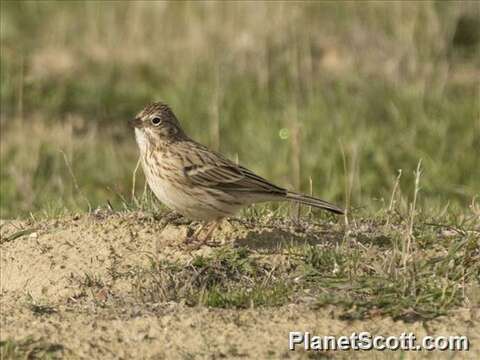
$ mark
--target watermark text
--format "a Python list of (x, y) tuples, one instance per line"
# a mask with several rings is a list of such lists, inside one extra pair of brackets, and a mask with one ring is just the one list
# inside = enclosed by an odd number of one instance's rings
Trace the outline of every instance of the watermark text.
[(441, 351), (469, 351), (469, 339), (465, 336), (426, 336), (419, 339), (412, 333), (402, 333), (399, 335), (390, 336), (374, 335), (368, 332), (354, 332), (349, 336), (316, 336), (306, 332), (293, 331), (289, 333), (289, 350), (294, 350), (301, 347), (305, 350), (331, 351), (342, 350), (390, 350), (419, 351), (423, 350), (432, 351), (436, 350)]

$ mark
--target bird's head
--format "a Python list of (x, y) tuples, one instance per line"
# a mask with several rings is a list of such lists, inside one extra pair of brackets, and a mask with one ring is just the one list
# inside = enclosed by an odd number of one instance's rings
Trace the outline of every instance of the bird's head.
[(134, 127), (137, 138), (142, 137), (159, 144), (176, 140), (185, 136), (178, 120), (169, 106), (161, 102), (154, 102), (147, 105), (134, 119), (130, 120), (130, 124)]

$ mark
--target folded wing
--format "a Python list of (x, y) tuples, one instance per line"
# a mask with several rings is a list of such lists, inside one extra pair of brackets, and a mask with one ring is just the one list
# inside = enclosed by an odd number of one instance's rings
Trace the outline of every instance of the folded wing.
[(195, 163), (191, 163), (184, 167), (184, 173), (189, 180), (194, 184), (207, 187), (230, 192), (242, 192), (286, 196), (287, 192), (286, 190), (275, 185), (251, 171), (224, 158), (221, 155), (202, 151), (196, 159)]

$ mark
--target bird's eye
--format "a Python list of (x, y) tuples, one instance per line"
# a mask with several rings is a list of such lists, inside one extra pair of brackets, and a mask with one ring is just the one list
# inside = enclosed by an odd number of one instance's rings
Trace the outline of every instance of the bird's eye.
[(160, 124), (161, 120), (160, 118), (156, 117), (155, 117), (151, 119), (151, 123), (155, 126), (158, 126)]

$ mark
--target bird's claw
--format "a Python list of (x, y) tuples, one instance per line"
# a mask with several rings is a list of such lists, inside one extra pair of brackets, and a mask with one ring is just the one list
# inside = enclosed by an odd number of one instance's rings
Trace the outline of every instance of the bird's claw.
[(210, 239), (206, 238), (207, 239), (201, 239), (194, 235), (186, 237), (185, 242), (184, 242), (187, 248), (193, 250), (197, 250), (201, 248), (203, 246), (214, 247), (218, 247), (222, 246), (222, 243), (218, 241), (214, 241)]

